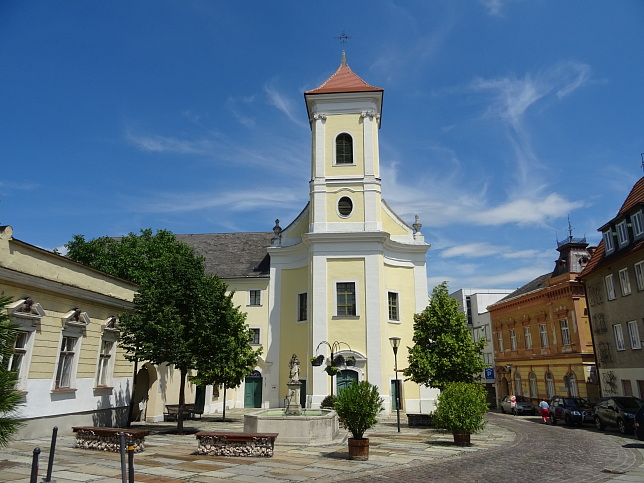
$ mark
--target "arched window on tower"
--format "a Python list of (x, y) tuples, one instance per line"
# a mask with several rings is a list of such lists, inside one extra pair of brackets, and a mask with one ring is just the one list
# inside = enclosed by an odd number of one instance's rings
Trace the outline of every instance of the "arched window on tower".
[(352, 138), (349, 134), (345, 133), (340, 133), (336, 138), (336, 164), (353, 164), (353, 145)]

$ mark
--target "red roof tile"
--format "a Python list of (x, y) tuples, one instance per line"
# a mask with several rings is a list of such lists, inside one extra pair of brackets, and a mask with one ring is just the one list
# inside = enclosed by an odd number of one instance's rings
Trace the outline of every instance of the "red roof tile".
[(353, 92), (383, 92), (384, 89), (372, 86), (367, 83), (352, 71), (346, 62), (346, 58), (343, 51), (342, 61), (341, 64), (334, 74), (326, 80), (323, 84), (316, 88), (305, 92), (305, 94), (321, 94), (330, 93)]
[(632, 208), (639, 203), (644, 202), (644, 177), (642, 177), (633, 187), (630, 193), (624, 202), (617, 216), (619, 216), (628, 211)]

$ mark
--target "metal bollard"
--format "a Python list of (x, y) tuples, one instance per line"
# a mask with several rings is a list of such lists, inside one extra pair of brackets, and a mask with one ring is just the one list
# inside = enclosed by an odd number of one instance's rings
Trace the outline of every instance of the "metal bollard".
[(121, 461), (121, 465), (122, 483), (127, 483), (126, 475), (126, 471), (125, 450), (126, 452), (125, 443), (125, 435), (123, 432), (119, 432), (118, 435), (119, 439), (120, 451)]
[(48, 466), (47, 472), (45, 480), (46, 483), (50, 483), (52, 481), (51, 479), (55, 452), (57, 436), (58, 428), (59, 427), (55, 426), (52, 432), (52, 437), (49, 455)]
[(134, 483), (134, 445), (133, 441), (130, 440), (128, 444), (128, 455), (129, 477), (129, 483)]
[(39, 456), (41, 451), (39, 447), (36, 447), (33, 451), (33, 457), (32, 461), (31, 474), (30, 483), (37, 483), (38, 469), (38, 462)]

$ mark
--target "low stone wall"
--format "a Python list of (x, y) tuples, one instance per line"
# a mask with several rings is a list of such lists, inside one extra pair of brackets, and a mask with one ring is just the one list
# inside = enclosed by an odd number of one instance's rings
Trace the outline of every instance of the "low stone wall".
[(197, 453), (201, 455), (237, 457), (272, 457), (274, 452), (274, 442), (279, 433), (217, 433), (199, 432), (195, 434), (198, 441), (198, 448)]
[(120, 452), (120, 443), (118, 433), (125, 432), (125, 442), (126, 448), (130, 441), (133, 443), (135, 453), (144, 452), (144, 437), (150, 433), (146, 430), (130, 430), (123, 428), (78, 427), (74, 427), (73, 430), (76, 435), (76, 440), (75, 447), (82, 449), (115, 452)]
[(427, 427), (432, 426), (432, 414), (414, 414), (408, 413), (407, 415), (408, 423), (408, 427)]

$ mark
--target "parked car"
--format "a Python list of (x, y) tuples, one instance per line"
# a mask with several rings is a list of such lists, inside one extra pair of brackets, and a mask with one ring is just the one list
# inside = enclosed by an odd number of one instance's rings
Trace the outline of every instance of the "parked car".
[(635, 435), (639, 440), (644, 441), (644, 406), (642, 406), (635, 415), (634, 422), (634, 429)]
[(505, 396), (501, 402), (501, 409), (504, 414), (508, 412), (514, 415), (529, 414), (534, 416), (536, 413), (535, 407), (531, 404), (529, 400), (523, 396), (516, 396), (516, 407), (512, 409), (512, 404), (510, 400), (510, 396)]
[(592, 423), (595, 421), (594, 414), (594, 409), (590, 402), (584, 398), (578, 397), (567, 397), (553, 396), (549, 403), (549, 414), (551, 424), (555, 425), (558, 420), (563, 420), (568, 425), (578, 424), (580, 425), (585, 422)]
[(617, 426), (619, 430), (622, 434), (633, 433), (634, 429), (635, 414), (644, 404), (642, 399), (635, 397), (617, 397), (605, 397), (600, 400), (595, 409), (595, 422), (596, 426), (599, 430), (603, 430), (607, 426)]

